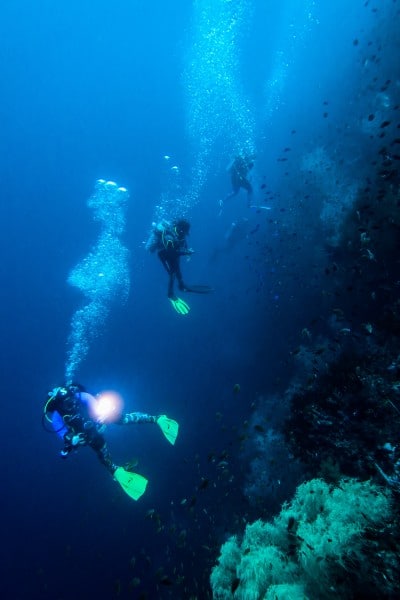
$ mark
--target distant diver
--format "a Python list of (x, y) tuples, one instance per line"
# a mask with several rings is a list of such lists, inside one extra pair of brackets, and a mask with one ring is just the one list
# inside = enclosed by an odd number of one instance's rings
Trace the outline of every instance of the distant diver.
[[(79, 384), (71, 383), (64, 386), (55, 388), (48, 393), (48, 398), (44, 406), (43, 423), (46, 430), (56, 432), (63, 440), (64, 446), (60, 453), (62, 458), (66, 458), (74, 450), (82, 446), (90, 446), (95, 452), (101, 462), (129, 496), (135, 500), (139, 499), (145, 491), (148, 482), (146, 478), (114, 464), (103, 435), (107, 423), (114, 422), (120, 425), (146, 423), (156, 423), (170, 443), (174, 444), (178, 434), (179, 426), (177, 422), (166, 417), (166, 415), (154, 416), (139, 412), (127, 413), (122, 416), (122, 407), (118, 400), (118, 395), (109, 393), (101, 394), (96, 397), (85, 391), (84, 387)], [(51, 429), (46, 428), (46, 422), (51, 425)]]
[(222, 244), (215, 248), (211, 255), (210, 260), (212, 262), (219, 258), (221, 254), (229, 253), (241, 242), (248, 237), (250, 224), (249, 219), (244, 217), (241, 217), (232, 222), (223, 237)]
[(164, 219), (157, 224), (154, 224), (151, 234), (146, 244), (146, 249), (152, 252), (156, 252), (163, 266), (169, 275), (167, 295), (174, 309), (180, 314), (188, 314), (190, 307), (185, 301), (176, 296), (174, 289), (175, 280), (177, 280), (179, 291), (201, 293), (208, 293), (213, 290), (209, 286), (197, 285), (193, 285), (189, 286), (184, 283), (180, 265), (180, 260), (181, 256), (191, 256), (195, 251), (187, 246), (187, 239), (190, 229), (190, 223), (185, 219), (178, 219), (171, 223)]
[(253, 155), (245, 156), (239, 155), (234, 158), (226, 170), (230, 173), (231, 180), (232, 192), (226, 196), (224, 202), (228, 201), (237, 195), (242, 187), (247, 191), (247, 204), (249, 208), (251, 206), (253, 194), (253, 188), (249, 180), (248, 175), (254, 164), (254, 160), (255, 156)]

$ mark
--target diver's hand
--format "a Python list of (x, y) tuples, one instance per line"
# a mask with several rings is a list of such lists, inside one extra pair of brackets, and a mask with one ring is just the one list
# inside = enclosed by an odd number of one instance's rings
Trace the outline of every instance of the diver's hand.
[(84, 445), (86, 442), (85, 434), (81, 433), (78, 434), (73, 436), (71, 440), (71, 443), (74, 447), (78, 445)]
[(186, 261), (190, 261), (191, 260), (191, 256), (193, 255), (195, 251), (191, 248), (189, 249), (185, 252), (186, 256)]

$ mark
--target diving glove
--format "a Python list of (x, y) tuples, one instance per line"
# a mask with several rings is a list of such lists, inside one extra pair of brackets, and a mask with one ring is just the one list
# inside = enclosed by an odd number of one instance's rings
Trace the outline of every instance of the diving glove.
[(185, 315), (189, 313), (190, 309), (189, 305), (184, 301), (177, 297), (173, 297), (175, 298), (169, 298), (172, 305), (176, 312), (179, 314)]
[(159, 426), (162, 432), (168, 441), (174, 446), (179, 430), (179, 424), (174, 420), (170, 419), (165, 415), (161, 415), (156, 418), (156, 422)]
[(71, 439), (71, 442), (72, 446), (76, 447), (78, 445), (85, 445), (86, 443), (86, 437), (84, 433), (78, 433), (80, 434), (73, 435)]

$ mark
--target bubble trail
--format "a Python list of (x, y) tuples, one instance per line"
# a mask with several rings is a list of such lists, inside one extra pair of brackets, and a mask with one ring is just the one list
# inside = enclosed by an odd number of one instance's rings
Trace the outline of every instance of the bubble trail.
[(191, 45), (187, 53), (184, 83), (187, 99), (187, 113), (188, 133), (193, 142), (195, 153), (195, 163), (192, 175), (192, 185), (182, 203), (189, 209), (198, 202), (199, 197), (210, 170), (211, 154), (217, 144), (222, 144), (223, 153), (232, 158), (237, 155), (251, 155), (255, 153), (254, 132), (255, 125), (253, 111), (244, 89), (244, 83), (240, 77), (241, 63), (241, 42), (251, 19), (252, 8), (250, 0), (194, 0), (193, 7)]
[(68, 340), (68, 349), (65, 370), (65, 377), (66, 381), (74, 380), (77, 370), (89, 351), (92, 342), (100, 333), (112, 306), (115, 301), (123, 303), (128, 299), (130, 282), (128, 264), (128, 251), (119, 238), (123, 234), (125, 227), (125, 214), (129, 195), (126, 189), (119, 186), (114, 182), (101, 179), (96, 182), (94, 194), (88, 199), (88, 207), (94, 211), (93, 219), (102, 225), (97, 242), (92, 248), (87, 256), (73, 268), (68, 277), (68, 283), (82, 291), (85, 297), (86, 303), (73, 314), (71, 321), (71, 328)]

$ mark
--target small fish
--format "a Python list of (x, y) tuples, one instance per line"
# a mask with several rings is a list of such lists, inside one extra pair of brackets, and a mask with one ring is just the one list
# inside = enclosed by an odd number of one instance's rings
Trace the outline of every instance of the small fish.
[(178, 538), (178, 542), (181, 544), (184, 544), (186, 542), (187, 536), (187, 532), (186, 530), (182, 530), (179, 534)]
[(340, 329), (339, 332), (340, 333), (343, 335), (347, 335), (351, 333), (351, 329), (347, 327), (344, 327)]
[(314, 551), (314, 547), (309, 544), (310, 543), (305, 542), (307, 547), (311, 550)]
[(325, 352), (325, 348), (323, 347), (321, 347), (317, 349), (314, 351), (315, 356), (316, 355), (320, 355)]
[(209, 483), (209, 479), (203, 477), (202, 476), (201, 481), (198, 487), (199, 490), (204, 490), (208, 487)]
[(227, 461), (223, 460), (222, 460), (217, 464), (217, 468), (224, 469), (229, 466), (229, 463)]
[(141, 581), (140, 579), (141, 578), (136, 577), (132, 578), (129, 584), (129, 587), (132, 589), (136, 588), (140, 585)]
[(124, 465), (125, 470), (130, 471), (132, 471), (138, 465), (139, 461), (137, 458), (132, 458), (131, 460)]
[(265, 428), (262, 425), (256, 424), (255, 423), (254, 428), (257, 432), (264, 433), (266, 432)]
[(117, 579), (114, 584), (114, 589), (116, 596), (119, 596), (121, 593), (121, 581), (118, 579)]
[(290, 516), (288, 520), (287, 529), (289, 531), (294, 527), (295, 523), (295, 518), (292, 516)]
[(240, 579), (237, 577), (235, 577), (231, 584), (231, 593), (234, 594), (234, 593), (237, 589), (240, 583)]

